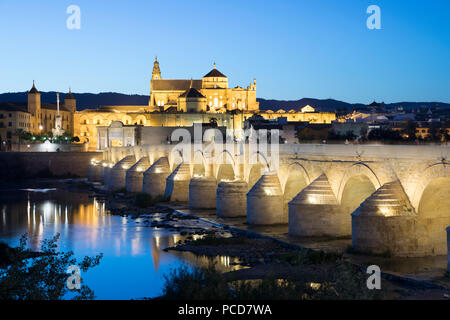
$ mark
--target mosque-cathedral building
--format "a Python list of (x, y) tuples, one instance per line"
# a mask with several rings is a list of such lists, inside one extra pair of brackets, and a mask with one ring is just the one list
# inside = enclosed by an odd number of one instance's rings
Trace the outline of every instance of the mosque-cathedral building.
[[(228, 77), (218, 70), (215, 63), (213, 69), (200, 79), (163, 79), (159, 63), (155, 58), (150, 85), (150, 96), (148, 105), (133, 106), (102, 106), (98, 108), (76, 111), (76, 100), (70, 90), (59, 109), (63, 129), (79, 137), (81, 143), (86, 143), (87, 150), (100, 150), (98, 138), (98, 127), (109, 127), (113, 121), (119, 121), (126, 126), (178, 127), (183, 126), (189, 127), (196, 123), (209, 123), (212, 118), (221, 126), (231, 129), (242, 129), (245, 120), (256, 114), (268, 119), (287, 118), (287, 121), (307, 121), (313, 123), (330, 123), (337, 118), (334, 113), (324, 112), (317, 112), (312, 108), (308, 106), (299, 111), (288, 111), (280, 110), (276, 112), (269, 110), (260, 110), (256, 97), (256, 78), (245, 88), (239, 86), (229, 88)], [(29, 91), (27, 106), (8, 106), (4, 104), (0, 105), (0, 134), (3, 138), (1, 129), (5, 127), (2, 116), (9, 115), (13, 112), (22, 112), (29, 121), (22, 130), (35, 134), (40, 134), (52, 131), (57, 113), (57, 105), (41, 103), (40, 94), (33, 81), (33, 88)]]

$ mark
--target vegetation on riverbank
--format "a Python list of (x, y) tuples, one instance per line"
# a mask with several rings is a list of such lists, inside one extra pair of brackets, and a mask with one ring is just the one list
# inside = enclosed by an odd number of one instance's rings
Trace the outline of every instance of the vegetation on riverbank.
[(360, 299), (375, 299), (380, 298), (380, 292), (367, 289), (365, 276), (360, 270), (345, 262), (340, 262), (334, 270), (335, 274), (313, 282), (309, 278), (291, 276), (281, 278), (269, 274), (262, 279), (250, 280), (237, 280), (232, 273), (222, 274), (212, 265), (206, 268), (195, 268), (191, 270), (184, 266), (173, 270), (165, 276), (162, 299), (173, 300), (271, 300), (312, 300), (335, 299), (351, 300)]
[[(67, 273), (70, 266), (77, 266), (81, 271), (85, 272), (93, 267), (98, 266), (103, 254), (93, 257), (86, 256), (79, 264), (73, 256), (73, 252), (60, 252), (57, 250), (58, 246), (59, 234), (49, 240), (43, 240), (39, 254), (29, 256), (31, 251), (27, 247), (27, 235), (21, 236), (19, 248), (6, 249), (8, 264), (0, 268), (0, 300), (59, 300), (65, 298), (69, 291), (67, 285), (67, 281), (70, 275)], [(75, 300), (83, 300), (94, 299), (94, 293), (87, 285), (83, 284), (82, 278), (80, 278), (80, 288), (73, 290)]]

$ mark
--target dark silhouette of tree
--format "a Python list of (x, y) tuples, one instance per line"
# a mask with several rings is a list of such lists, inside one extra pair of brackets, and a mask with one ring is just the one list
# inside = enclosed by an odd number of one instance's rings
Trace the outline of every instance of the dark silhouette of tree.
[[(62, 300), (69, 291), (67, 287), (67, 280), (69, 276), (67, 273), (69, 266), (76, 265), (84, 272), (93, 267), (97, 266), (102, 258), (102, 254), (95, 257), (86, 257), (78, 264), (71, 251), (65, 253), (59, 252), (57, 243), (60, 235), (58, 234), (50, 240), (44, 240), (42, 243), (40, 253), (36, 255), (27, 248), (27, 237), (25, 234), (20, 240), (20, 247), (8, 251), (8, 266), (0, 269), (0, 299), (5, 300)], [(73, 291), (79, 294), (73, 298), (79, 300), (94, 299), (94, 293), (89, 287), (84, 284), (81, 276), (80, 289)]]

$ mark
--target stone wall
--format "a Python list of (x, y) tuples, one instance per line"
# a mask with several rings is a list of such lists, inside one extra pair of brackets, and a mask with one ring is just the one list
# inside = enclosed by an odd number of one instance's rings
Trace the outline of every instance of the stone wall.
[[(17, 178), (24, 178), (33, 177), (37, 175), (52, 176), (69, 176), (88, 177), (88, 167), (92, 159), (96, 159), (100, 161), (102, 158), (102, 153), (96, 152), (29, 152), (24, 153), (14, 152), (0, 152), (0, 179)], [(10, 173), (14, 173), (15, 177), (10, 177)]]

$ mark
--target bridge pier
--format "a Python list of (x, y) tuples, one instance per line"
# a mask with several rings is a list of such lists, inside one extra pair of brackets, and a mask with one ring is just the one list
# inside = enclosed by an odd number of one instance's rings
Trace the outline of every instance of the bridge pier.
[(276, 172), (266, 172), (258, 181), (248, 193), (247, 196), (247, 220), (249, 224), (260, 225), (282, 224), (288, 222), (288, 217), (284, 211), (284, 202), (283, 193), (278, 176)]
[(195, 209), (212, 209), (216, 208), (216, 197), (217, 181), (213, 174), (213, 166), (210, 162), (205, 165), (205, 176), (195, 176), (190, 180), (189, 187), (189, 207)]
[(352, 245), (355, 250), (359, 252), (382, 254), (388, 253), (393, 256), (416, 256), (420, 254), (417, 236), (418, 222), (417, 216), (402, 188), (398, 181), (393, 181), (385, 184), (380, 188), (369, 198), (361, 204), (359, 208), (352, 213)]
[(349, 224), (342, 211), (332, 190), (326, 175), (324, 173), (303, 190), (288, 204), (289, 208), (289, 230), (288, 232), (290, 236), (342, 236), (350, 234)]
[(189, 185), (191, 177), (190, 167), (189, 164), (181, 163), (168, 177), (166, 180), (166, 187), (164, 195), (165, 198), (171, 201), (188, 202), (189, 200)]
[(169, 162), (167, 157), (161, 157), (152, 165), (151, 165), (149, 169), (144, 172), (143, 181), (143, 192), (147, 193), (153, 197), (163, 197), (166, 187), (166, 180), (170, 173), (170, 167)]
[(446, 228), (447, 234), (447, 249), (448, 253), (447, 254), (448, 258), (448, 262), (447, 271), (448, 271), (447, 276), (450, 277), (450, 226)]
[(126, 156), (112, 167), (109, 174), (108, 190), (113, 191), (125, 188), (126, 184), (126, 172), (134, 163), (135, 165), (136, 160), (134, 156)]
[(228, 218), (235, 217), (246, 216), (247, 204), (247, 200), (248, 184), (244, 181), (240, 180), (238, 181), (220, 182), (217, 189), (216, 209), (216, 213), (218, 217)]
[(101, 174), (102, 166), (97, 163), (91, 163), (88, 167), (88, 181), (93, 182), (101, 182)]
[(105, 185), (106, 189), (109, 183), (110, 172), (112, 167), (112, 164), (106, 162), (102, 164), (101, 175), (102, 180), (104, 187)]
[(143, 157), (126, 172), (126, 186), (127, 192), (136, 193), (143, 191), (143, 186), (144, 172), (149, 168), (150, 164), (148, 157)]
[(212, 209), (216, 208), (216, 195), (217, 183), (216, 179), (212, 176), (207, 176), (203, 177), (195, 177), (190, 180), (189, 187), (189, 207), (195, 209)]

